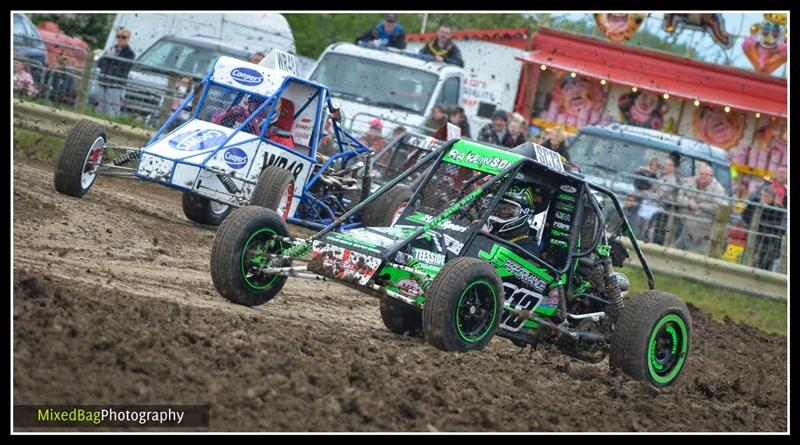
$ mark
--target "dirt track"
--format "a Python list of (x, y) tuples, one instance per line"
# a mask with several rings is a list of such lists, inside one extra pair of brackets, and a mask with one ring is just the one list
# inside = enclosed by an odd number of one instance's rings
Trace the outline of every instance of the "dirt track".
[(194, 225), (183, 217), (178, 193), (156, 185), (102, 178), (83, 200), (55, 193), (50, 166), (17, 160), (14, 164), (14, 403), (211, 404), (211, 430), (350, 431), (402, 430), (409, 431), (787, 431), (787, 339), (733, 323), (720, 324), (692, 307), (694, 347), (685, 371), (676, 386), (659, 391), (608, 369), (607, 362), (591, 366), (545, 349), (520, 349), (500, 337), (481, 353), (446, 354), (419, 340), (392, 335), (382, 326), (376, 300), (338, 285), (290, 279), (280, 296), (265, 306), (253, 309), (230, 304), (216, 294), (207, 268), (214, 230)]

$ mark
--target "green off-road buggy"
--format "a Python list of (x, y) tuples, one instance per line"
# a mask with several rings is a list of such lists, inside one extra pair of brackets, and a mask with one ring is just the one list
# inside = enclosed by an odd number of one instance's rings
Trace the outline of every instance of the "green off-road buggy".
[[(434, 346), (445, 351), (466, 351), (484, 348), (496, 333), (520, 346), (545, 342), (574, 357), (595, 363), (609, 356), (610, 366), (659, 387), (672, 384), (684, 367), (691, 344), (691, 317), (683, 301), (668, 293), (654, 290), (654, 279), (617, 199), (609, 190), (587, 182), (579, 174), (567, 172), (555, 152), (531, 143), (506, 151), (469, 140), (453, 140), (436, 149), (415, 166), (389, 182), (326, 228), (307, 239), (291, 239), (287, 224), (271, 209), (249, 206), (237, 210), (224, 221), (215, 238), (211, 256), (211, 273), (216, 290), (229, 301), (250, 306), (260, 305), (276, 297), (289, 276), (321, 280), (333, 280), (380, 298), (380, 312), (386, 328), (397, 334), (422, 335)], [(613, 268), (621, 267), (629, 255), (619, 236), (627, 235), (649, 281), (649, 290), (628, 298), (628, 278)], [(342, 232), (339, 226), (356, 212), (380, 209), (395, 220), (391, 227), (364, 227)], [(613, 204), (621, 222), (616, 228), (607, 227), (603, 205)], [(412, 183), (413, 192), (401, 182), (420, 171), (424, 173)]]

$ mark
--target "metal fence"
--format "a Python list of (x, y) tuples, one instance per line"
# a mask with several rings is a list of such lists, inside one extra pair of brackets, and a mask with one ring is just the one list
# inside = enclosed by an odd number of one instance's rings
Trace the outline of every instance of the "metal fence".
[(155, 128), (164, 121), (189, 93), (197, 80), (194, 74), (170, 69), (156, 69), (129, 59), (101, 55), (100, 51), (88, 52), (83, 48), (48, 41), (48, 51), (57, 51), (56, 57), (45, 57), (25, 51), (24, 47), (14, 46), (14, 96), (28, 98), (62, 108), (132, 123), (138, 121), (139, 125)]
[[(643, 241), (694, 252), (744, 265), (786, 273), (786, 209), (746, 200), (710, 194), (697, 190), (685, 184), (666, 184), (650, 177), (617, 171), (617, 179), (630, 185), (625, 191), (611, 186), (625, 204), (625, 210), (638, 238)], [(154, 70), (131, 60), (110, 57), (106, 59), (127, 64), (138, 73), (148, 73), (124, 78), (106, 74), (98, 67), (99, 53), (88, 53), (82, 48), (61, 45), (63, 52), (73, 56), (37, 59), (14, 47), (14, 96), (26, 96), (46, 104), (129, 123), (136, 122), (141, 126), (156, 128), (168, 118), (194, 86), (195, 78), (189, 73), (172, 70)], [(391, 131), (401, 126), (428, 134), (434, 130), (387, 119), (381, 119), (384, 125), (382, 138), (387, 142), (393, 139)], [(368, 128), (370, 120), (379, 116), (359, 113), (349, 118), (348, 129)], [(691, 196), (715, 204), (700, 211), (690, 209), (688, 204)], [(651, 191), (667, 187), (669, 193), (656, 194)], [(75, 63), (80, 52), (85, 63)], [(60, 44), (48, 43), (51, 50)], [(646, 186), (633, 187), (635, 181)]]
[[(786, 239), (788, 214), (786, 209), (769, 203), (709, 193), (692, 187), (694, 177), (679, 179), (679, 183), (673, 183), (627, 172), (618, 172), (616, 191), (638, 239), (642, 241), (693, 252), (715, 258), (720, 258), (735, 263), (786, 274)], [(633, 191), (621, 191), (619, 184), (629, 183), (628, 179), (634, 183)], [(702, 203), (698, 208), (691, 203)]]

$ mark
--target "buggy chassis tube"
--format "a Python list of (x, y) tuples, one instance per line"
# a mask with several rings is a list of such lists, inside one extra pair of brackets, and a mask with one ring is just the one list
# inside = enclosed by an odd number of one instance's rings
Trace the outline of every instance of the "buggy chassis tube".
[[(451, 142), (444, 145), (438, 149), (429, 153), (413, 167), (384, 185), (366, 199), (341, 216), (310, 238), (310, 240), (316, 240), (321, 238), (361, 209), (379, 196), (384, 189), (388, 189), (394, 186), (420, 169), (428, 162), (428, 160), (437, 156), (443, 151), (450, 148), (455, 142)], [(430, 173), (432, 173), (440, 160), (431, 167)], [(412, 201), (416, 194), (415, 191)]]
[(611, 198), (617, 212), (620, 215), (627, 230), (627, 234), (630, 241), (646, 275), (648, 280), (648, 286), (650, 290), (655, 290), (655, 283), (653, 274), (646, 261), (639, 245), (634, 235), (630, 224), (619, 202), (614, 194), (609, 189), (587, 182), (586, 183), (589, 187), (607, 195)]

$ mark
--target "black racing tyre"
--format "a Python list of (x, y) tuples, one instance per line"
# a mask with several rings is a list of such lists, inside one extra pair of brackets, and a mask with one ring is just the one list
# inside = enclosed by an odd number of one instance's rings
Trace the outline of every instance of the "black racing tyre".
[[(288, 246), (284, 242), (275, 240), (274, 237), (289, 237), (289, 230), (285, 221), (272, 210), (257, 206), (245, 206), (233, 211), (221, 225), (215, 236), (212, 246), (210, 267), (213, 284), (221, 296), (234, 303), (249, 306), (257, 306), (268, 302), (278, 294), (286, 282), (287, 276), (265, 275), (256, 273), (258, 266), (269, 260), (263, 254), (278, 254)], [(292, 262), (288, 260), (280, 264), (281, 267), (289, 266)]]
[(420, 338), (423, 334), (422, 321), (422, 314), (420, 310), (405, 303), (396, 300), (387, 296), (382, 296), (380, 300), (380, 312), (383, 323), (390, 332), (400, 335), (406, 335)]
[(398, 184), (370, 203), (361, 211), (362, 226), (367, 227), (390, 227), (400, 215), (407, 205), (413, 193), (410, 188), (402, 184)]
[(618, 368), (635, 379), (648, 382), (657, 387), (669, 386), (678, 378), (685, 365), (688, 354), (691, 348), (691, 316), (684, 302), (670, 293), (650, 290), (626, 299), (624, 308), (615, 324), (610, 351), (610, 366)]
[(479, 350), (486, 346), (492, 338), (498, 326), (504, 306), (504, 293), (501, 279), (489, 263), (476, 258), (461, 257), (447, 263), (435, 277), (426, 295), (422, 313), (424, 336), (436, 347), (445, 351), (460, 351)]
[(192, 193), (184, 192), (182, 199), (182, 206), (184, 214), (191, 221), (201, 224), (218, 226), (231, 212), (233, 207), (209, 199)]
[(104, 127), (92, 121), (83, 119), (73, 126), (65, 138), (63, 147), (56, 162), (54, 177), (55, 188), (58, 192), (77, 197), (81, 197), (87, 193), (93, 184), (96, 177), (95, 170), (102, 162), (105, 156), (104, 146), (108, 138)]
[(256, 186), (252, 193), (249, 204), (263, 207), (276, 211), (284, 220), (289, 216), (289, 212), (294, 196), (294, 179), (291, 173), (287, 170), (272, 166), (269, 166), (262, 171), (258, 178)]

